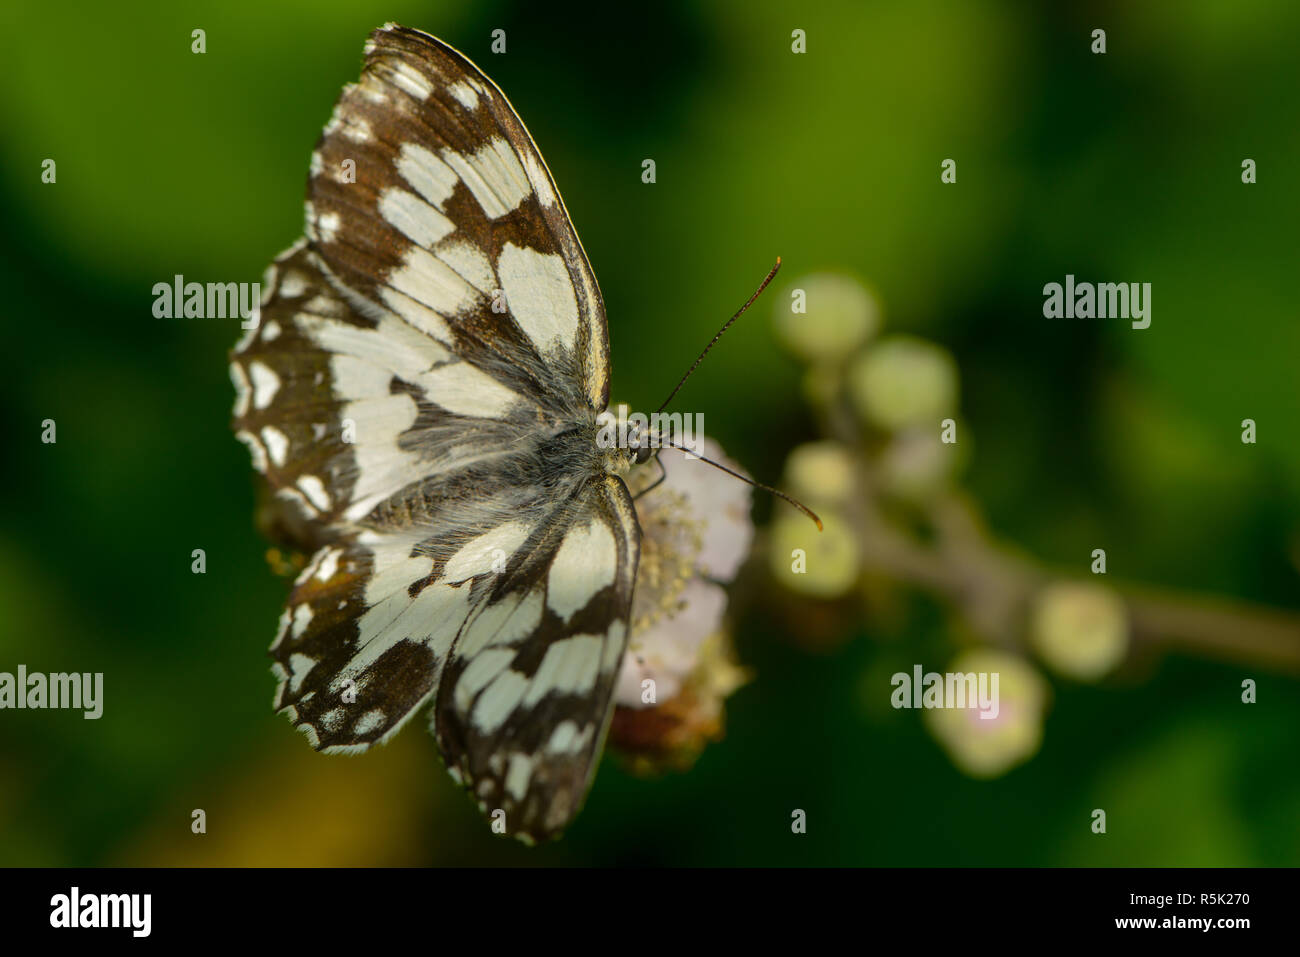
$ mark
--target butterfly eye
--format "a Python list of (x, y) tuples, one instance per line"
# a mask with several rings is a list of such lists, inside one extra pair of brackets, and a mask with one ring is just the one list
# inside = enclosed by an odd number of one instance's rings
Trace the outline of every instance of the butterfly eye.
[(647, 444), (638, 446), (635, 450), (635, 454), (634, 458), (637, 465), (644, 464), (651, 456), (654, 450)]

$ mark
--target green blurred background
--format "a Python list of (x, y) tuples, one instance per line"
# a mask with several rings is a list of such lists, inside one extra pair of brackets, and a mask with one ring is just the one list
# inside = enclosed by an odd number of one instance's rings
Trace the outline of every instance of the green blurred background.
[[(534, 851), (494, 838), (442, 770), (433, 740), (414, 723), (385, 750), (350, 759), (317, 756), (271, 708), (267, 649), (285, 592), (253, 527), (254, 473), (227, 425), (233, 399), (224, 356), (239, 334), (234, 320), (154, 320), (151, 287), (161, 280), (252, 281), (300, 232), (307, 159), (342, 84), (356, 78), (366, 32), (389, 19), (430, 31), (474, 58), (511, 97), (549, 162), (599, 278), (608, 308), (617, 397), (651, 409), (779, 253), (788, 281), (813, 270), (846, 269), (875, 286), (891, 329), (920, 333), (952, 349), (961, 369), (963, 414), (977, 442), (966, 480), (999, 534), (1058, 566), (1079, 566), (1100, 542), (1121, 578), (1300, 609), (1300, 410), (1296, 224), (1300, 206), (1300, 5), (1260, 0), (1080, 4), (984, 2), (574, 4), (291, 0), (113, 4), (11, 0), (0, 7), (0, 199), (6, 371), (0, 382), (7, 456), (0, 549), (0, 670), (105, 672), (105, 716), (92, 723), (75, 712), (0, 712), (0, 864), (426, 864), (457, 863), (1291, 865), (1300, 863), (1300, 683), (1248, 665), (1165, 658), (1139, 677), (1089, 687), (1056, 682), (1041, 753), (992, 783), (962, 777), (915, 715), (864, 705), (864, 676), (890, 672), (894, 660), (941, 664), (936, 610), (918, 599), (895, 634), (860, 634), (813, 654), (761, 614), (740, 615), (735, 641), (757, 678), (730, 701), (727, 736), (689, 772), (644, 781), (606, 760), (586, 808), (563, 842)], [(790, 447), (812, 436), (796, 365), (775, 345), (767, 305), (743, 321), (684, 391), (682, 407), (705, 412), (711, 433), (756, 475), (775, 480)], [(1123, 321), (1045, 321), (1041, 288), (1065, 276), (1153, 283), (1152, 328), (1134, 333)], [(1260, 703), (1240, 704), (1242, 678), (1260, 681)], [(1239, 443), (1244, 417), (1260, 423), (1257, 446)], [(808, 811), (808, 834), (791, 835), (790, 809)], [(1108, 835), (1089, 832), (1094, 807), (1108, 809)], [(940, 184), (940, 161), (958, 160), (958, 184)], [(190, 834), (191, 809), (207, 810), (208, 834)], [(190, 574), (191, 549), (207, 550), (207, 575)], [(1107, 55), (1088, 52), (1095, 27), (1108, 30)], [(491, 55), (489, 33), (506, 29), (508, 54)], [(1258, 162), (1258, 185), (1240, 183), (1244, 157)], [(807, 30), (808, 53), (791, 54), (791, 29)], [(38, 441), (44, 418), (57, 420), (58, 444)], [(207, 31), (207, 54), (190, 53), (192, 29)], [(40, 183), (44, 158), (57, 160), (57, 184)], [(657, 160), (657, 184), (640, 182), (645, 157)]]

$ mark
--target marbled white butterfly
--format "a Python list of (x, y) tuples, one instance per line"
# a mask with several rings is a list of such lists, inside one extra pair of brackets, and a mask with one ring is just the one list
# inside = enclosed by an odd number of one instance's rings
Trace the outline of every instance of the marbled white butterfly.
[(371, 34), (359, 83), (346, 85), (311, 159), (304, 236), (270, 267), (260, 322), (233, 351), (231, 373), (238, 393), (233, 427), (267, 481), (280, 537), (311, 557), (294, 584), (271, 649), (278, 686), (274, 702), (321, 752), (356, 752), (387, 740), (426, 703), (447, 767), (489, 814), (503, 810), (508, 832), (528, 841), (554, 836), (572, 820), (588, 788), (612, 710), (611, 692), (626, 646), (641, 532), (623, 476), (648, 450), (598, 447), (597, 416), (609, 403), (607, 324), (597, 282), (549, 172), (524, 125), (500, 90), (462, 55), (428, 34), (390, 24)]

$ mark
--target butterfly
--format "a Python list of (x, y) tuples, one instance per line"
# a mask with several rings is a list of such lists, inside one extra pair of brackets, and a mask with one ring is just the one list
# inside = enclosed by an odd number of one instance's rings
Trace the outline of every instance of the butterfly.
[(609, 403), (609, 356), (606, 318), (598, 285), (553, 180), (531, 137), (502, 92), (464, 56), (429, 34), (391, 24), (371, 33), (359, 82), (346, 86), (311, 158), (303, 237), (268, 269), (260, 320), (231, 353), (231, 373), (237, 394), (233, 426), (272, 493), (281, 535), (311, 556), (294, 583), (273, 644), (275, 705), (323, 753), (358, 752), (386, 741), (425, 706), (448, 769), (511, 834), (530, 842), (555, 836), (571, 821), (587, 792), (612, 712), (611, 692), (625, 650), (641, 534), (624, 476), (637, 458), (637, 448), (600, 448), (596, 417)]
[(303, 236), (268, 268), (259, 322), (231, 352), (235, 436), (246, 445), (270, 495), (269, 524), (279, 538), (310, 557), (295, 580), (270, 651), (278, 684), (273, 702), (320, 752), (351, 754), (385, 742), (425, 706), (447, 768), (503, 830), (529, 843), (557, 836), (575, 816), (588, 790), (613, 711), (612, 693), (627, 644), (641, 533), (625, 476), (651, 458), (648, 432), (612, 445), (597, 438), (608, 417), (610, 380), (607, 324), (599, 287), (553, 180), (529, 133), (501, 91), (464, 56), (429, 34), (391, 24), (371, 33), (359, 82), (346, 86), (311, 158)]

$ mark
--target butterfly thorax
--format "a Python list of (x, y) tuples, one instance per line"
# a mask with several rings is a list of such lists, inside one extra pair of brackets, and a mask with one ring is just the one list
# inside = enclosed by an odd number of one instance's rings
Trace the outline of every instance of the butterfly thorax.
[(376, 506), (360, 524), (375, 529), (420, 528), (432, 537), (450, 532), (457, 536), (464, 528), (482, 527), (516, 515), (550, 511), (577, 493), (593, 478), (613, 472), (617, 458), (627, 462), (628, 450), (598, 448), (594, 417), (551, 422), (547, 427), (520, 433), (511, 443), (465, 465), (468, 453), (458, 448), (452, 453), (460, 458), (458, 468), (444, 468), (441, 458), (429, 459), (430, 474)]

